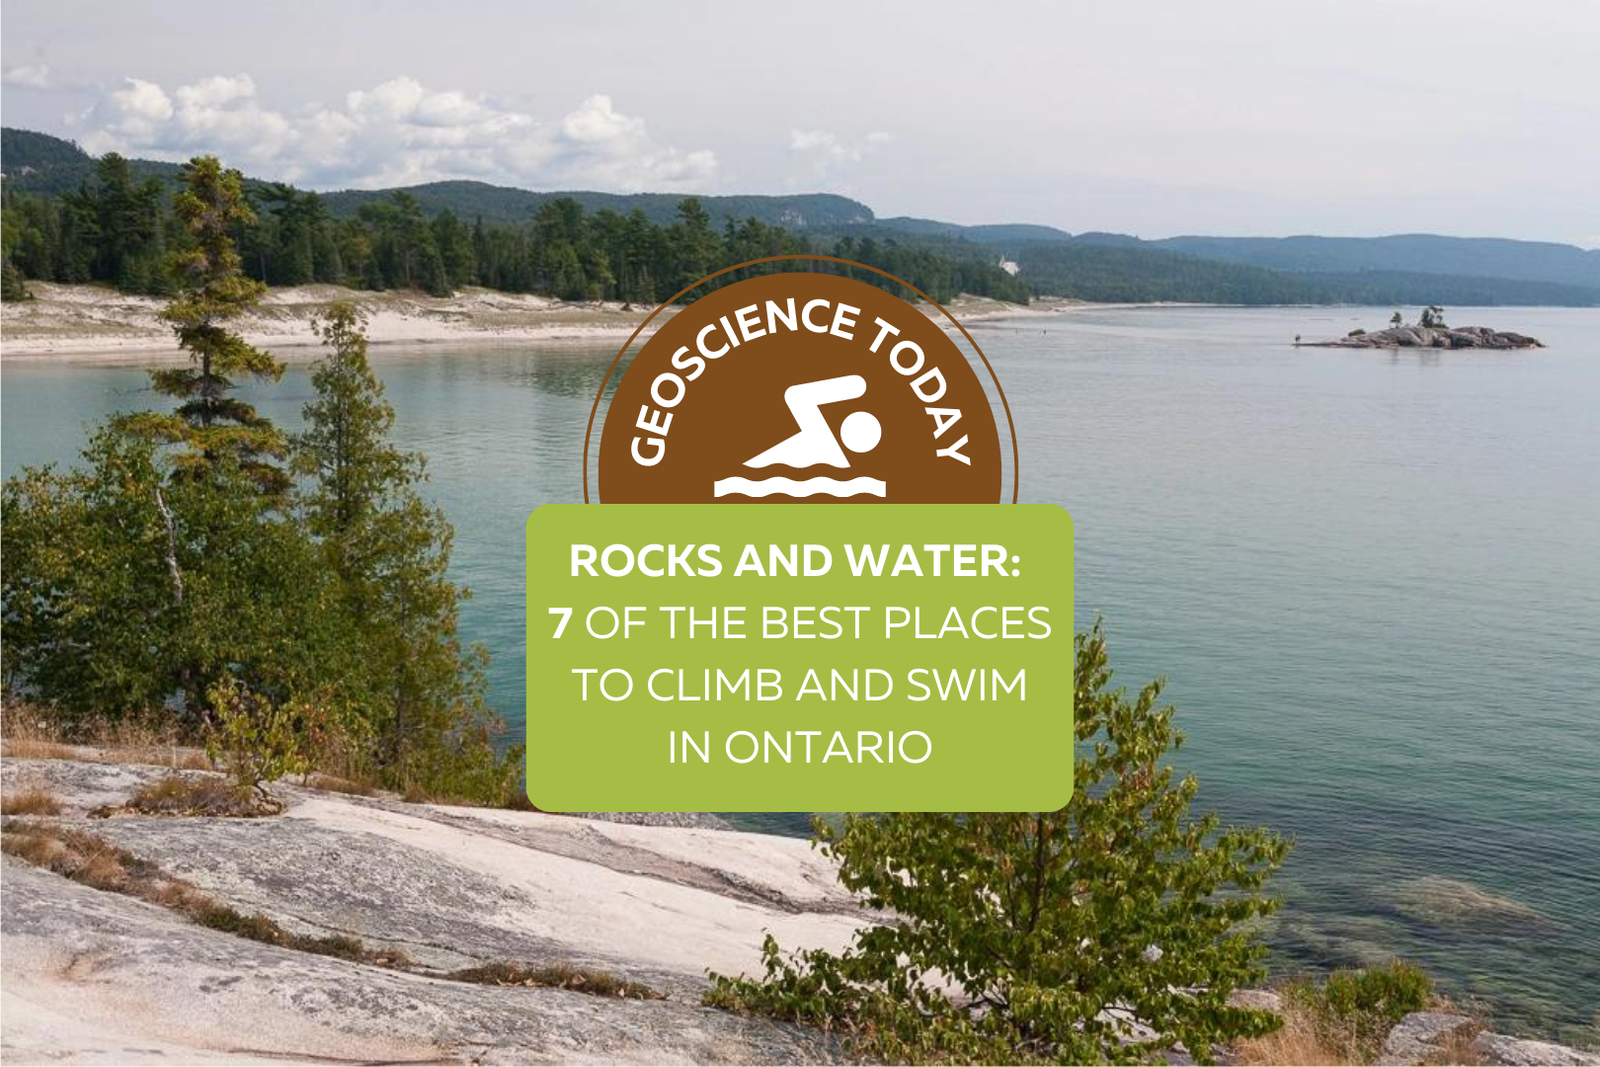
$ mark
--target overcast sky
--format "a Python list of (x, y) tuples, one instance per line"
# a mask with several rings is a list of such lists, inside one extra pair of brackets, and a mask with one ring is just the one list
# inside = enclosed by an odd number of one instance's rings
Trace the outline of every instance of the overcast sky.
[(834, 191), (862, 199), (881, 216), (911, 214), (966, 223), (1024, 221), (1158, 237), (1181, 233), (1362, 235), (1419, 231), (1556, 240), (1600, 248), (1600, 5), (1583, 0), (1315, 2), (1268, 0), (914, 3), (694, 3), (341, 0), (337, 3), (6, 0), (3, 11), (3, 122), (72, 138), (91, 151), (173, 159), (211, 151), (252, 174), (323, 189), (463, 177), (526, 187), (750, 193)]

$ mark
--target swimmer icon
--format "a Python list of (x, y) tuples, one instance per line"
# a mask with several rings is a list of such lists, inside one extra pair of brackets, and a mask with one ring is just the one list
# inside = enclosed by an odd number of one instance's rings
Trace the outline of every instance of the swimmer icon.
[[(785, 402), (799, 427), (798, 432), (744, 462), (744, 466), (754, 468), (778, 466), (801, 468), (820, 466), (847, 468), (851, 465), (844, 448), (856, 453), (871, 452), (881, 441), (882, 427), (876, 416), (865, 410), (854, 411), (844, 419), (837, 438), (821, 411), (823, 406), (863, 397), (867, 382), (861, 375), (847, 375), (792, 385), (784, 393)], [(778, 495), (797, 497), (824, 495), (843, 497), (866, 494), (884, 498), (887, 487), (882, 480), (866, 477), (842, 480), (822, 475), (799, 481), (784, 476), (756, 479), (735, 476), (714, 482), (714, 496), (743, 495), (755, 497)]]

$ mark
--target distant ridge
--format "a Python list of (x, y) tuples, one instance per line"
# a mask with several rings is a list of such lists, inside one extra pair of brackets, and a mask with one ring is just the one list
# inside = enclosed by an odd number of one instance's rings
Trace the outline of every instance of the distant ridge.
[(903, 216), (881, 219), (876, 222), (882, 228), (920, 235), (958, 238), (977, 243), (1018, 246), (1031, 243), (1045, 243), (1073, 240), (1072, 235), (1057, 228), (1043, 225), (1022, 223), (966, 225)]
[(1153, 241), (1108, 234), (1084, 234), (1075, 240), (1160, 249), (1211, 260), (1307, 274), (1383, 271), (1506, 278), (1600, 289), (1600, 250), (1585, 250), (1569, 245), (1496, 238), (1466, 238), (1424, 234), (1407, 234), (1358, 238), (1344, 237), (1294, 236), (1281, 238), (1182, 236)]
[[(544, 202), (562, 198), (574, 199), (588, 211), (611, 210), (624, 215), (640, 209), (652, 222), (664, 224), (674, 221), (679, 202), (690, 194), (672, 193), (615, 194), (587, 191), (537, 192), (467, 180), (451, 180), (404, 187), (430, 216), (447, 209), (468, 220), (481, 216), (486, 223), (505, 225), (527, 222)], [(696, 197), (719, 229), (727, 220), (742, 221), (752, 216), (767, 224), (798, 230), (870, 224), (876, 220), (871, 209), (858, 201), (832, 194), (700, 196)], [(370, 191), (348, 190), (323, 194), (325, 203), (334, 217), (354, 216), (363, 204), (388, 198), (395, 189)]]

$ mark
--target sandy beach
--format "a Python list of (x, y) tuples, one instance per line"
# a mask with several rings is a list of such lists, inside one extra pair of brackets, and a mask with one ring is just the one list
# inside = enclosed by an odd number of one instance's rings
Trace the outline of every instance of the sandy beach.
[[(290, 360), (315, 358), (321, 342), (311, 327), (316, 316), (331, 303), (348, 299), (364, 313), (369, 340), (375, 345), (575, 345), (620, 346), (653, 309), (613, 301), (569, 302), (547, 297), (468, 287), (449, 297), (434, 297), (415, 291), (393, 292), (358, 291), (330, 284), (271, 289), (256, 310), (236, 324), (247, 340)], [(62, 358), (153, 361), (184, 358), (173, 342), (171, 329), (158, 315), (165, 302), (159, 298), (124, 294), (105, 286), (29, 282), (32, 299), (0, 306), (0, 353), (6, 361)], [(963, 323), (1042, 314), (1046, 309), (963, 295), (947, 307)], [(677, 309), (669, 309), (651, 325), (651, 329)], [(939, 317), (932, 305), (920, 305), (926, 313)]]

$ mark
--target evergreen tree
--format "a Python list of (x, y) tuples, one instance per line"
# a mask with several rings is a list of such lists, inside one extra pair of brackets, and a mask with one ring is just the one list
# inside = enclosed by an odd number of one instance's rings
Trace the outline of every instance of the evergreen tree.
[(31, 295), (26, 285), (22, 274), (13, 264), (9, 256), (0, 259), (0, 300), (11, 302), (30, 299)]
[(270, 183), (258, 194), (261, 201), (272, 206), (271, 211), (275, 224), (272, 239), (260, 242), (262, 247), (271, 249), (272, 268), (257, 276), (273, 285), (303, 285), (315, 279), (317, 234), (326, 217), (320, 197), (313, 193), (303, 193), (284, 183)]
[(450, 290), (441, 256), (430, 225), (418, 202), (409, 193), (398, 191), (393, 194), (388, 213), (380, 216), (387, 228), (391, 260), (391, 284), (407, 288), (419, 288), (433, 295), (448, 295)]
[(710, 223), (710, 217), (698, 199), (688, 198), (679, 203), (678, 220), (671, 228), (669, 238), (672, 247), (674, 274), (674, 291), (681, 290), (711, 273), (720, 256), (719, 240)]
[(98, 250), (101, 237), (98, 206), (91, 192), (86, 187), (61, 195), (61, 246), (56, 258), (57, 272), (54, 280), (72, 283), (96, 280), (95, 266), (99, 256)]
[(448, 577), (451, 526), (420, 494), (422, 458), (394, 448), (387, 438), (395, 416), (366, 360), (366, 342), (351, 306), (334, 307), (322, 329), (332, 351), (313, 373), (317, 396), (306, 408), (307, 432), (296, 440), (295, 466), (305, 479), (286, 500), (261, 494), (257, 475), (231, 450), (220, 450), (200, 469), (150, 429), (167, 416), (114, 417), (96, 431), (79, 467), (64, 473), (32, 468), (6, 482), (1, 507), (0, 659), (7, 689), (60, 710), (70, 723), (142, 714), (171, 714), (188, 738), (228, 736), (231, 763), (279, 767), (273, 751), (311, 754), (321, 768), (432, 796), (503, 802), (516, 784), (522, 750), (496, 751), (501, 725), (485, 706), (484, 654), (458, 636), (459, 606), (468, 594)]
[(179, 346), (190, 354), (191, 366), (150, 372), (154, 390), (181, 402), (170, 416), (151, 413), (139, 417), (132, 425), (156, 438), (181, 446), (179, 469), (193, 473), (212, 467), (222, 456), (232, 459), (266, 494), (281, 494), (288, 486), (287, 474), (273, 460), (284, 458), (287, 444), (279, 431), (251, 405), (231, 395), (237, 374), (276, 381), (283, 373), (283, 364), (227, 329), (226, 323), (256, 305), (265, 286), (245, 276), (231, 234), (232, 227), (250, 224), (255, 217), (245, 201), (239, 171), (223, 169), (214, 156), (197, 157), (183, 167), (184, 188), (175, 198), (175, 210), (193, 245), (176, 259), (179, 291), (162, 314), (173, 327)]
[(112, 281), (124, 292), (164, 292), (168, 287), (163, 277), (162, 218), (163, 191), (159, 181), (153, 178), (139, 184), (135, 183), (127, 160), (116, 153), (108, 153), (96, 163), (97, 186), (83, 194), (93, 203), (99, 238), (96, 249), (95, 276)]
[(444, 288), (448, 290), (477, 282), (476, 255), (471, 233), (452, 211), (445, 210), (432, 220), (431, 226), (434, 243), (439, 253), (443, 274)]
[(501, 725), (485, 706), (482, 651), (464, 646), (458, 634), (459, 607), (469, 594), (447, 576), (453, 530), (441, 509), (426, 502), (417, 490), (426, 476), (421, 455), (397, 450), (389, 440), (395, 414), (367, 360), (367, 340), (353, 305), (334, 304), (319, 329), (330, 351), (311, 375), (318, 396), (303, 409), (307, 430), (296, 438), (296, 467), (312, 479), (305, 514), (338, 586), (338, 603), (348, 631), (361, 633), (362, 653), (347, 680), (378, 743), (375, 755), (379, 775), (397, 787), (419, 786), (432, 795), (500, 795), (513, 787), (520, 750), (498, 757), (491, 742)]

